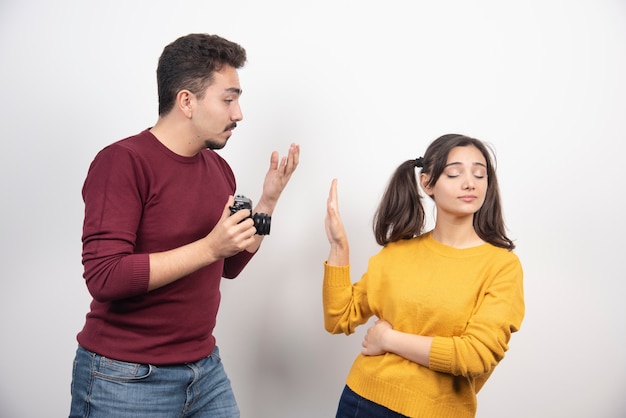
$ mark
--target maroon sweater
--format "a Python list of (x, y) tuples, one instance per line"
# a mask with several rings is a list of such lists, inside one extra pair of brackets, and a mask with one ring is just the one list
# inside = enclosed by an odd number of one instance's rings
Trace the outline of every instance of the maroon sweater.
[(114, 143), (100, 151), (90, 166), (83, 188), (85, 211), (83, 234), (83, 253), (84, 277), (93, 300), (83, 329), (76, 338), (84, 348), (110, 358), (124, 361), (157, 364), (174, 364), (194, 361), (209, 355), (215, 346), (214, 330), (220, 299), (220, 277), (235, 278), (254, 255), (245, 251), (227, 259), (218, 261), (162, 288), (148, 292), (150, 264), (148, 254), (173, 249), (200, 239), (210, 232), (220, 218), (228, 198), (236, 189), (235, 177), (227, 162), (212, 150), (205, 150), (192, 157), (178, 156), (161, 143), (146, 129), (139, 134)]

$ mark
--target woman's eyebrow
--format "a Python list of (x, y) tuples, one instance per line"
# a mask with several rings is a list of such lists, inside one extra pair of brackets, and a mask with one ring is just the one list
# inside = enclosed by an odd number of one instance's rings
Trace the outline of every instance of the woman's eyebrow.
[[(452, 162), (447, 164), (446, 164), (444, 168), (446, 168), (450, 166), (461, 165), (463, 164), (460, 162)], [(480, 166), (486, 169), (486, 165), (484, 163), (480, 162), (475, 162), (471, 165)]]

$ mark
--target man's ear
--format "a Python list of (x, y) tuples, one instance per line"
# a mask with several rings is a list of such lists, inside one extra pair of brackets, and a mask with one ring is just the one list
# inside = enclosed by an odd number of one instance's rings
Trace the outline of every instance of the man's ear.
[(177, 93), (176, 98), (176, 107), (188, 118), (192, 117), (196, 99), (194, 94), (188, 90), (184, 89)]

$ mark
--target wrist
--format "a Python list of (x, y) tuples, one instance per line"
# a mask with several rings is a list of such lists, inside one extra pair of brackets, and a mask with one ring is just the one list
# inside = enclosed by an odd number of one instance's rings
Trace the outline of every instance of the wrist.
[(328, 265), (344, 266), (349, 264), (349, 249), (347, 243), (345, 245), (339, 245), (335, 243), (331, 243), (329, 254), (327, 261)]
[(262, 195), (257, 205), (255, 206), (254, 211), (256, 213), (265, 213), (271, 215), (273, 212), (276, 206), (278, 199), (269, 199), (263, 195)]
[(330, 244), (330, 250), (333, 252), (348, 252), (349, 250), (349, 244), (347, 240), (343, 239), (342, 240), (332, 241), (328, 244)]
[(394, 347), (394, 343), (393, 342), (397, 334), (397, 330), (396, 332), (393, 328), (389, 328), (385, 329), (381, 336), (381, 348), (386, 352), (394, 352), (393, 347)]

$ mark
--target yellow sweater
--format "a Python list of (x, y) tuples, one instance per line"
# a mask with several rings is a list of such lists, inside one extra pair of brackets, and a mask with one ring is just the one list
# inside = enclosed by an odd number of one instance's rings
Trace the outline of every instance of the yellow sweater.
[(329, 332), (350, 334), (373, 315), (390, 322), (396, 331), (434, 337), (428, 368), (390, 353), (378, 356), (358, 355), (347, 378), (347, 386), (362, 396), (409, 417), (463, 418), (476, 416), (476, 394), (507, 351), (511, 333), (519, 330), (524, 314), (523, 273), (520, 261), (514, 253), (488, 244), (466, 249), (458, 249), (436, 242), (429, 232), (419, 237), (389, 244), (369, 260), (367, 271), (358, 282), (352, 284), (349, 266), (330, 266), (325, 263), (323, 293), (325, 327)]

